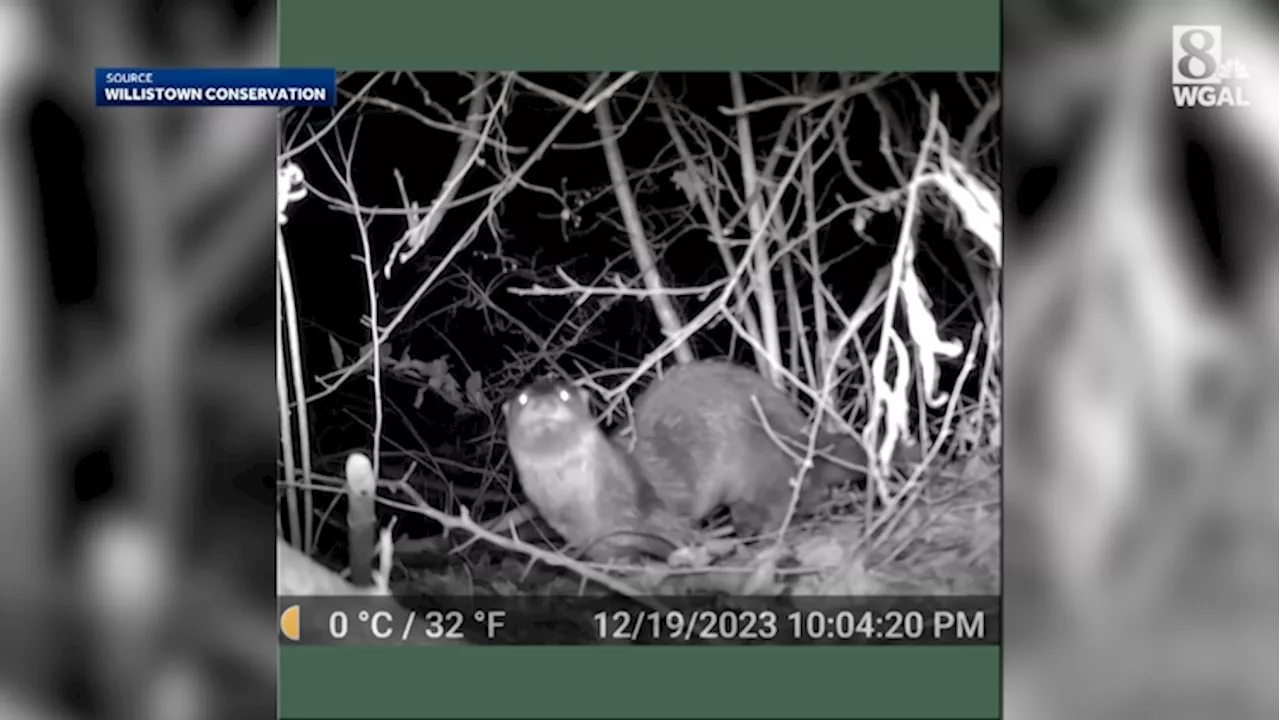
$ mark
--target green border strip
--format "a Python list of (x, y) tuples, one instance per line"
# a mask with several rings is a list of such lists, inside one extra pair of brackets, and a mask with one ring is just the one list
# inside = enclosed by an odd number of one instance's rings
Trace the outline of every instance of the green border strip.
[(344, 70), (540, 70), (544, 71), (625, 70), (722, 70), (999, 71), (1001, 49), (1001, 4), (999, 0), (654, 0), (630, 3), (595, 0), (463, 0), (456, 2), (392, 0), (278, 0), (280, 53), (283, 65), (334, 67)]
[(384, 647), (282, 646), (279, 677), (280, 718), (690, 718), (996, 718), (1000, 708), (1000, 648), (993, 646), (889, 646), (635, 647), (498, 646)]

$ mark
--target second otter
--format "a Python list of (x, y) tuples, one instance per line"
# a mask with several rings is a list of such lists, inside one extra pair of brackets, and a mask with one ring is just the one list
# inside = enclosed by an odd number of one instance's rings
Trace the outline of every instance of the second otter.
[[(773, 437), (804, 443), (806, 418), (788, 397), (752, 369), (724, 361), (707, 359), (674, 367), (642, 393), (634, 405), (635, 458), (666, 506), (687, 521), (700, 521), (722, 504), (729, 507), (735, 528), (741, 535), (778, 531), (785, 517), (793, 492), (789, 480), (798, 473), (795, 458), (779, 446)], [(834, 444), (833, 456), (856, 465), (865, 463), (865, 452), (854, 439), (820, 437), (819, 447)], [(849, 472), (822, 458), (815, 458), (809, 488), (818, 488), (846, 478)], [(802, 501), (815, 495), (804, 493)], [(759, 420), (762, 414), (769, 428)]]

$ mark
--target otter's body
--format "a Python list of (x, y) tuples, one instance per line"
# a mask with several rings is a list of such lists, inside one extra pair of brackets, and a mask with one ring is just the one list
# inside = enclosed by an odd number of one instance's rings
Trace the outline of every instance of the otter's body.
[[(769, 434), (804, 444), (807, 439), (805, 418), (788, 397), (752, 369), (715, 359), (676, 366), (644, 391), (634, 405), (635, 458), (666, 507), (689, 522), (697, 522), (722, 505), (728, 506), (739, 534), (769, 533), (780, 528), (793, 495), (790, 479), (798, 473), (798, 463)], [(818, 488), (848, 477), (848, 471), (820, 457), (814, 457), (813, 479), (806, 481), (806, 488)], [(852, 438), (832, 439), (820, 436), (819, 448), (834, 444), (833, 455), (854, 464), (862, 464), (866, 454)], [(817, 494), (810, 490), (801, 495), (804, 501)], [(768, 424), (768, 431), (760, 420), (761, 410)], [(796, 459), (805, 454), (794, 449)]]
[(660, 532), (660, 500), (630, 455), (606, 436), (595, 424), (584, 393), (569, 383), (544, 379), (530, 385), (505, 405), (509, 448), (525, 494), (543, 517), (570, 545), (582, 550), (587, 558), (600, 562), (617, 559), (634, 559), (642, 555), (666, 557), (676, 546)]

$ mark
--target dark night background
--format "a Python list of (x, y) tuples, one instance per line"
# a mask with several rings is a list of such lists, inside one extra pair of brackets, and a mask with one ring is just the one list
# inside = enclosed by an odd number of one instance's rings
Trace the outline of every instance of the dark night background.
[[(484, 226), (390, 337), (391, 354), (428, 362), (443, 358), (453, 382), (461, 386), (476, 372), (484, 402), (459, 405), (431, 391), (419, 392), (427, 381), (384, 369), (386, 478), (407, 467), (403, 452), (436, 458), (429, 474), (442, 473), (447, 484), (433, 483), (427, 499), (438, 509), (454, 513), (444, 488), (498, 482), (489, 506), (470, 509), (482, 519), (510, 506), (499, 404), (523, 384), (546, 372), (577, 379), (589, 376), (610, 388), (664, 339), (648, 298), (593, 296), (574, 308), (575, 296), (520, 296), (508, 290), (533, 286), (562, 287), (555, 267), (583, 285), (599, 285), (603, 273), (639, 286), (638, 273), (591, 112), (575, 117)], [(356, 221), (329, 201), (349, 201), (331, 167), (351, 152), (353, 181), (362, 205), (383, 209), (368, 229), (375, 267), (382, 268), (406, 226), (396, 171), (409, 200), (426, 206), (442, 188), (457, 150), (457, 136), (425, 125), (463, 116), (473, 80), (458, 74), (416, 73), (414, 80), (385, 74), (368, 93), (386, 102), (353, 107), (329, 135), (294, 158), (305, 172), (313, 194), (290, 208), (285, 232), (302, 321), (308, 377), (334, 372), (333, 341), (341, 347), (346, 365), (370, 339), (360, 321), (368, 306)], [(653, 103), (669, 101), (677, 124), (694, 123), (741, 192), (741, 168), (724, 139), (736, 137), (735, 118), (718, 110), (733, 105), (728, 77), (725, 73), (693, 73), (635, 77), (612, 99), (615, 128), (625, 129), (618, 143), (642, 221), (666, 287), (696, 287), (724, 277), (724, 269), (699, 210), (672, 178), (684, 166)], [(827, 132), (842, 133), (859, 177), (877, 190), (899, 187), (882, 153), (882, 128), (901, 171), (909, 176), (928, 121), (928, 95), (938, 93), (941, 122), (958, 146), (997, 81), (994, 75), (890, 74), (875, 92), (848, 100)], [(855, 231), (852, 211), (837, 217), (818, 233), (824, 280), (845, 312), (852, 312), (896, 246), (903, 211), (870, 215), (862, 234)], [(921, 213), (919, 271), (934, 301), (944, 337), (967, 338), (979, 313), (956, 246), (972, 251), (975, 241), (940, 211)], [(338, 476), (347, 451), (369, 449), (372, 413), (369, 383), (348, 381), (339, 391), (311, 405), (319, 472)], [(390, 320), (484, 209), (487, 195), (450, 210), (421, 253), (377, 282), (380, 326)], [(539, 145), (566, 112), (563, 105), (515, 84), (499, 137), (510, 146), (531, 150)], [(866, 195), (850, 182), (827, 136), (815, 142), (814, 157), (827, 157), (814, 175), (818, 219)], [(813, 93), (834, 91), (842, 80), (834, 73), (810, 76), (779, 74), (744, 77), (748, 102), (777, 97), (799, 82), (815, 82)], [(528, 156), (487, 150), (455, 194), (459, 199), (483, 191)], [(716, 322), (690, 342), (698, 358), (730, 355), (750, 364), (750, 353), (725, 322)], [(756, 111), (750, 117), (757, 165), (762, 166), (784, 121), (797, 104)], [(281, 124), (285, 147), (297, 145), (328, 125), (333, 113), (291, 111)], [(998, 115), (975, 146), (978, 167), (985, 177), (999, 177)], [(571, 97), (581, 97), (588, 80), (585, 75), (529, 74), (527, 80)], [(356, 73), (340, 81), (340, 105), (373, 77)], [(673, 298), (686, 322), (705, 305), (696, 296)], [(803, 214), (784, 219), (792, 239), (803, 233)], [(797, 270), (799, 294), (810, 298), (806, 273)], [(720, 220), (726, 223), (742, 204), (729, 200)], [(750, 237), (745, 221), (729, 234), (738, 239)], [(773, 174), (780, 178), (793, 156), (785, 154)], [(782, 215), (796, 200), (792, 191), (778, 211)], [(705, 166), (702, 147), (694, 147), (695, 163)], [(781, 272), (774, 271), (775, 287), (782, 291)], [(828, 104), (808, 113), (820, 119)], [(846, 396), (860, 379), (846, 381)]]

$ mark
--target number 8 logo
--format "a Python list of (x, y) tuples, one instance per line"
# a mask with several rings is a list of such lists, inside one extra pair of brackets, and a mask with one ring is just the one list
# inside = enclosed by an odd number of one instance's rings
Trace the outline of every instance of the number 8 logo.
[(1220, 26), (1174, 26), (1173, 41), (1173, 84), (1200, 84), (1221, 82), (1217, 75), (1221, 62), (1220, 58), (1221, 32)]

